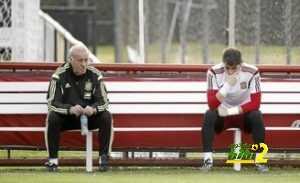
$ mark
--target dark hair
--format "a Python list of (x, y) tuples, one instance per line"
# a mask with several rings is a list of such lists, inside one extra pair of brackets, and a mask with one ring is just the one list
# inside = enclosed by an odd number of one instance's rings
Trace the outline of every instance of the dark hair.
[(242, 55), (240, 51), (238, 49), (234, 48), (226, 48), (223, 53), (223, 62), (227, 65), (233, 66), (234, 65), (238, 65), (242, 63)]

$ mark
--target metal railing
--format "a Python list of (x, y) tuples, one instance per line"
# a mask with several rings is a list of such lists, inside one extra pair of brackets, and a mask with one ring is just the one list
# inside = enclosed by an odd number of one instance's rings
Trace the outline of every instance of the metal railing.
[[(44, 33), (44, 60), (48, 62), (63, 62), (67, 60), (68, 53), (68, 49), (73, 45), (78, 44), (83, 44), (83, 43), (72, 36), (72, 34), (50, 16), (44, 12), (40, 10), (39, 15), (42, 21), (43, 21)], [(89, 51), (89, 55), (91, 62), (96, 63), (100, 63), (99, 59), (93, 54)]]

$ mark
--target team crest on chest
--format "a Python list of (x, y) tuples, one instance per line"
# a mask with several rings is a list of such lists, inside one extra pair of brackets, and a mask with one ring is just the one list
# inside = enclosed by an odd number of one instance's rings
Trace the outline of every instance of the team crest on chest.
[(85, 91), (91, 91), (92, 89), (92, 84), (90, 80), (89, 79), (86, 83), (85, 81), (85, 88), (84, 86)]
[(247, 82), (243, 81), (245, 82), (241, 82), (240, 85), (241, 90), (242, 89), (246, 89), (247, 87)]
[(90, 80), (89, 79), (86, 83), (85, 81), (84, 94), (84, 99), (91, 99), (92, 84)]

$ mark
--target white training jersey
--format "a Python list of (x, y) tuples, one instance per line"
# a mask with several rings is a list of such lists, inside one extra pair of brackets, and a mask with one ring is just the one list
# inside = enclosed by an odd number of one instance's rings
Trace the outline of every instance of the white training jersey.
[[(251, 94), (260, 92), (260, 78), (259, 73), (257, 67), (244, 63), (242, 63), (237, 77), (237, 81), (235, 85), (230, 88), (227, 95), (222, 103), (222, 105), (226, 106), (227, 107), (232, 107), (245, 104), (245, 103), (250, 102), (251, 98), (250, 97)], [(226, 76), (225, 68), (223, 63), (221, 63), (214, 66), (210, 69), (208, 70), (207, 75), (207, 84), (208, 90), (219, 90), (223, 85), (225, 81), (225, 74)]]

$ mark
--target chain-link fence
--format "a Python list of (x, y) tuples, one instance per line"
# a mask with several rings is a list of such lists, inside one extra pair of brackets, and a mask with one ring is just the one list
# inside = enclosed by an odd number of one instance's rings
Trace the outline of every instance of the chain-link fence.
[[(219, 62), (222, 53), (222, 49), (227, 46), (228, 34), (228, 13), (229, 1), (219, 0), (144, 0), (144, 25), (146, 63), (212, 63)], [(236, 46), (242, 50), (245, 62), (254, 63), (281, 64), (299, 64), (299, 52), (298, 48), (300, 19), (300, 1), (292, 0), (255, 0), (251, 1), (241, 0), (236, 0), (235, 11), (235, 30)], [(138, 55), (139, 43), (138, 0), (115, 0), (116, 15), (121, 18), (115, 24), (117, 44), (121, 60), (132, 59), (136, 56), (134, 50)]]
[[(300, 34), (299, 30), (300, 24), (300, 1), (296, 0), (253, 0), (249, 1), (245, 0), (143, 0), (144, 6), (144, 27), (145, 63), (187, 63), (191, 64), (210, 63), (216, 63), (220, 61), (222, 51), (228, 44), (228, 37), (229, 3), (235, 2), (235, 45), (243, 51), (244, 60), (249, 63), (266, 64), (300, 64), (300, 54), (299, 50)], [(139, 59), (139, 0), (114, 0), (110, 1), (104, 0), (68, 0), (64, 1), (54, 0), (41, 0), (42, 4), (49, 5), (69, 6), (74, 8), (81, 6), (96, 7), (96, 20), (95, 35), (92, 35), (92, 40), (97, 41), (98, 48), (97, 53), (101, 59), (105, 62), (106, 60), (118, 62), (122, 62), (135, 61)], [(69, 20), (71, 21), (79, 23), (75, 20)], [(70, 30), (72, 33), (77, 31)]]
[[(11, 0), (0, 0), (0, 29), (3, 29), (11, 27), (12, 22), (11, 17)], [(3, 45), (5, 44), (1, 45), (0, 46), (0, 61), (5, 60), (10, 60), (11, 58), (11, 47), (7, 47), (7, 45)]]
[(265, 1), (263, 0), (247, 1), (238, 0), (236, 6), (236, 39), (237, 43), (243, 50), (247, 59), (249, 62), (267, 64), (299, 64), (299, 36), (300, 16), (300, 1), (292, 0), (271, 0)]
[(11, 27), (11, 0), (0, 0), (0, 27)]
[[(226, 15), (227, 9), (218, 10), (218, 6), (226, 7), (226, 2), (221, 0), (217, 4), (216, 1), (194, 0), (176, 1), (178, 0), (145, 0), (144, 3), (145, 57), (146, 63), (210, 63), (220, 55), (221, 50), (225, 47), (226, 41)], [(139, 27), (138, 0), (125, 0), (117, 2), (119, 7), (117, 16), (121, 17), (116, 27), (119, 39), (117, 41), (119, 47), (120, 45), (122, 52), (119, 54), (129, 53), (121, 56), (122, 59), (134, 60), (134, 54), (130, 55), (129, 49), (139, 51)]]

